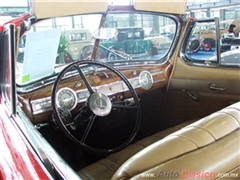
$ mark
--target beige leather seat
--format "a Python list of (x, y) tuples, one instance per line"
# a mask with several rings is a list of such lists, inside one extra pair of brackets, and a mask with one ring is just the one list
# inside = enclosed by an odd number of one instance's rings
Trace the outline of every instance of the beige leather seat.
[[(181, 179), (187, 179), (181, 176), (192, 174), (190, 173), (199, 172), (214, 173), (215, 177), (217, 173), (238, 172), (240, 177), (240, 115), (240, 102), (214, 113), (193, 123), (194, 120), (179, 125), (160, 132), (131, 145), (127, 148), (117, 153), (115, 153), (85, 168), (81, 169), (78, 173), (81, 178), (94, 180), (123, 179), (149, 179), (153, 178), (150, 176), (163, 178), (163, 173), (168, 172), (170, 173), (174, 171), (174, 175)], [(217, 177), (211, 178), (209, 179), (214, 179)]]
[[(152, 177), (164, 178), (183, 179), (219, 179), (218, 175), (224, 175), (227, 180), (229, 175), (234, 177), (240, 180), (240, 102), (212, 114), (164, 138), (145, 148), (126, 161), (116, 172), (112, 178), (112, 180), (121, 179), (121, 180), (128, 179), (152, 179)], [(170, 177), (166, 177), (165, 173), (169, 173)]]
[(126, 148), (120, 152), (114, 153), (101, 160), (86, 167), (78, 171), (79, 176), (84, 180), (107, 180), (111, 179), (111, 178), (117, 170), (125, 161), (138, 152), (153, 143), (182, 128), (196, 121), (196, 119), (190, 121), (188, 121), (167, 129), (159, 132), (153, 135), (143, 139), (135, 143), (130, 145)]

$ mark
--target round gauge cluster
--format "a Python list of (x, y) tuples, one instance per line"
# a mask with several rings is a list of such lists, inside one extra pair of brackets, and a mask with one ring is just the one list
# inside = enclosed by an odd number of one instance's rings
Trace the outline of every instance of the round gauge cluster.
[(151, 88), (153, 84), (153, 78), (150, 72), (146, 71), (142, 71), (139, 76), (139, 83), (141, 88), (145, 90), (147, 90)]
[(62, 109), (66, 109), (71, 110), (76, 107), (77, 103), (77, 98), (76, 94), (72, 89), (68, 88), (64, 88), (60, 89), (57, 93), (57, 106)]

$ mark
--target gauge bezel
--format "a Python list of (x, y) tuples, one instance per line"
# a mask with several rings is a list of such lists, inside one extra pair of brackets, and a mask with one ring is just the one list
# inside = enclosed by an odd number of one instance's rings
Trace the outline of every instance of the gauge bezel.
[[(139, 83), (141, 88), (145, 90), (148, 90), (152, 87), (153, 83), (153, 79), (152, 74), (148, 71), (142, 71), (139, 75)], [(150, 80), (148, 77), (148, 86), (146, 86), (146, 85), (142, 83), (143, 77), (144, 76), (147, 74), (150, 78)]]
[(77, 99), (77, 95), (75, 91), (74, 91), (70, 88), (64, 87), (66, 88), (63, 88), (59, 89), (56, 95), (57, 105), (58, 108), (63, 108), (61, 105), (60, 107), (59, 101), (59, 97), (62, 92), (67, 90), (68, 91), (71, 93), (74, 101), (73, 105), (69, 107), (65, 107), (65, 108), (69, 110), (73, 110), (76, 106), (78, 102)]

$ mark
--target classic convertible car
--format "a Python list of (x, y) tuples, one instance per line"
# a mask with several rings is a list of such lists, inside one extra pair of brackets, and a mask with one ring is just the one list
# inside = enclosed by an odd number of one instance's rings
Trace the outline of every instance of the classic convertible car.
[[(196, 24), (212, 22), (218, 25), (218, 18), (200, 20), (185, 16), (186, 2), (180, 1), (145, 1), (135, 0), (132, 5), (115, 6), (101, 0), (89, 1), (54, 2), (49, 0), (31, 2), (31, 12), (15, 19), (0, 26), (0, 129), (0, 179), (67, 179), (71, 180), (84, 179), (92, 180), (143, 179), (239, 179), (240, 175), (240, 70), (240, 64), (238, 60), (225, 63), (221, 60), (219, 30), (215, 29), (216, 41), (216, 58), (212, 61), (213, 52), (190, 53), (188, 47)], [(110, 42), (119, 34), (118, 27), (140, 27), (144, 29), (153, 29), (157, 32), (168, 24), (176, 30), (165, 51), (155, 51), (149, 48), (145, 54), (134, 58), (126, 58), (109, 59), (105, 53), (126, 57), (131, 56), (131, 49), (146, 48), (137, 41), (131, 40), (136, 47), (130, 47), (123, 51), (115, 51), (107, 48), (101, 51), (101, 42)], [(92, 48), (88, 49), (89, 56), (72, 62), (56, 61), (58, 54), (66, 49), (68, 42), (61, 39), (61, 33), (69, 29), (88, 29), (94, 39)], [(24, 54), (21, 61), (17, 60), (22, 48), (21, 41), (25, 41)]]

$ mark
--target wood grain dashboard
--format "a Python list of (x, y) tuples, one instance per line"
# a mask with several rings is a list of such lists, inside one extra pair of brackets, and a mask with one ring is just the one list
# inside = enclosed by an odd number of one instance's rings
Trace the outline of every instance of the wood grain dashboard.
[[(149, 93), (153, 90), (167, 86), (172, 68), (171, 64), (167, 62), (167, 63), (160, 65), (133, 66), (129, 67), (121, 67), (117, 69), (124, 74), (137, 93), (139, 95), (145, 93)], [(18, 99), (22, 106), (23, 111), (24, 111), (33, 124), (39, 124), (44, 123), (48, 121), (52, 118), (52, 109), (51, 100), (52, 88), (53, 84), (47, 85), (27, 93), (18, 93)], [(96, 71), (86, 75), (86, 77), (94, 91), (97, 91), (103, 93), (112, 98), (119, 99), (123, 98), (127, 98), (131, 95), (128, 89), (123, 84), (122, 80), (114, 73), (106, 69), (102, 70)], [(77, 98), (77, 106), (73, 109), (73, 113), (84, 103), (89, 95), (89, 93), (83, 81), (78, 74), (68, 78), (62, 79), (58, 89), (66, 87), (76, 92)], [(142, 88), (139, 82), (139, 74), (144, 71), (150, 73), (152, 77), (153, 83), (150, 89), (146, 90)]]

